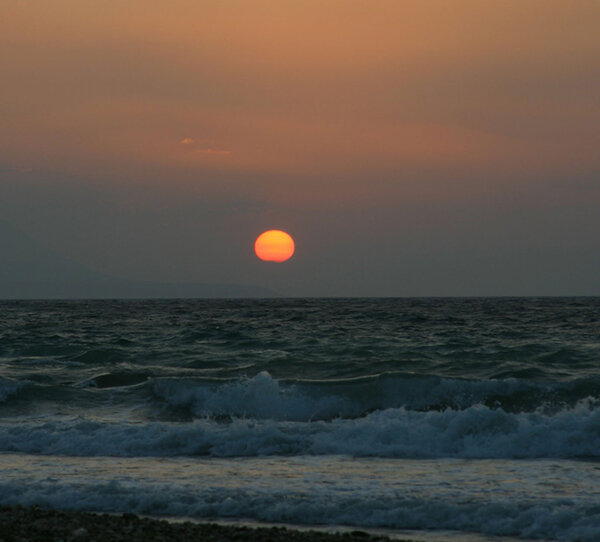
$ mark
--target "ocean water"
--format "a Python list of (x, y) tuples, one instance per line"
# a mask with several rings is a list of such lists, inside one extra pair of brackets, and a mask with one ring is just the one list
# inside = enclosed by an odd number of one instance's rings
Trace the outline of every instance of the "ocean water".
[(537, 540), (600, 541), (600, 298), (480, 298), (476, 299), (337, 299), (0, 302), (0, 504), (17, 504), (170, 517), (372, 529), (430, 540)]

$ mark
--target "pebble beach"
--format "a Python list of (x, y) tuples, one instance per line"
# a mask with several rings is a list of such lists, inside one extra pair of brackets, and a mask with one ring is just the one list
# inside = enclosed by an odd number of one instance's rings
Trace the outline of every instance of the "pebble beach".
[(38, 507), (0, 507), (0, 542), (49, 541), (78, 542), (99, 542), (126, 541), (130, 542), (177, 541), (227, 542), (231, 541), (272, 542), (392, 542), (388, 537), (372, 535), (360, 530), (343, 533), (328, 533), (311, 530), (298, 530), (281, 527), (263, 527), (231, 526), (212, 523), (178, 522), (142, 517), (128, 513), (120, 515), (101, 514), (86, 512), (58, 511), (45, 509)]

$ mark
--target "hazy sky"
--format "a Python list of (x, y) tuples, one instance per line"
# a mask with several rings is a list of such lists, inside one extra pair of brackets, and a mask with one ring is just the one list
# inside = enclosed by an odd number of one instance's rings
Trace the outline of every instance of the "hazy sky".
[[(600, 294), (600, 3), (596, 0), (410, 0), (213, 0), (51, 0), (0, 0), (0, 216), (56, 252), (100, 271), (123, 277), (180, 282), (229, 282), (267, 286), (287, 295), (437, 295)], [(285, 264), (263, 263), (252, 254), (255, 236), (270, 227), (287, 230), (296, 240), (296, 255)]]

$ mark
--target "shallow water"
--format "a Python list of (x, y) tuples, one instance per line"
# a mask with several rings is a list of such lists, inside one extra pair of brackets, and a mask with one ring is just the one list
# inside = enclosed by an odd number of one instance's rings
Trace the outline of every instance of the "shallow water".
[[(557, 460), (516, 461), (512, 460), (433, 460), (359, 459), (346, 456), (246, 458), (224, 459), (177, 458), (136, 458), (37, 456), (4, 453), (1, 459), (6, 472), (0, 485), (2, 493), (10, 493), (23, 504), (40, 504), (52, 507), (104, 511), (134, 511), (138, 514), (213, 519), (258, 520), (271, 523), (291, 521), (305, 525), (340, 525), (420, 531), (447, 530), (507, 536), (520, 534), (548, 538), (568, 524), (580, 539), (597, 534), (596, 506), (589, 504), (600, 497), (600, 466), (593, 462)], [(520, 532), (525, 524), (530, 524), (530, 531)]]

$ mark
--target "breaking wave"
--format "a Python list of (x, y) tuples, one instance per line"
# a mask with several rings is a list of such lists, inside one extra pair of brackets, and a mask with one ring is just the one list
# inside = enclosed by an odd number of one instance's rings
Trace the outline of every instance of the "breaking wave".
[(432, 410), (423, 412), (398, 408), (380, 410), (355, 419), (341, 418), (308, 422), (242, 418), (233, 418), (226, 421), (204, 418), (187, 423), (157, 422), (139, 423), (123, 422), (107, 423), (84, 418), (40, 423), (0, 424), (0, 451), (79, 456), (118, 456), (123, 457), (146, 456), (168, 457), (181, 456), (209, 456), (218, 457), (288, 455), (340, 455), (405, 458), (541, 458), (600, 457), (600, 409), (593, 400), (582, 400), (576, 406), (551, 414), (536, 412), (509, 413), (500, 408), (493, 409), (484, 405), (475, 405), (462, 410)]
[(174, 379), (155, 379), (149, 384), (153, 395), (168, 408), (196, 417), (233, 417), (296, 421), (332, 420), (336, 418), (358, 418), (378, 410), (397, 409), (424, 411), (461, 410), (479, 405), (512, 413), (542, 411), (549, 413), (573, 406), (587, 398), (592, 403), (596, 397), (600, 398), (600, 382), (592, 379), (566, 382), (541, 383), (511, 378), (504, 380), (469, 380), (407, 374), (385, 374), (352, 379), (329, 381), (278, 381), (264, 371), (252, 378), (226, 381)]

